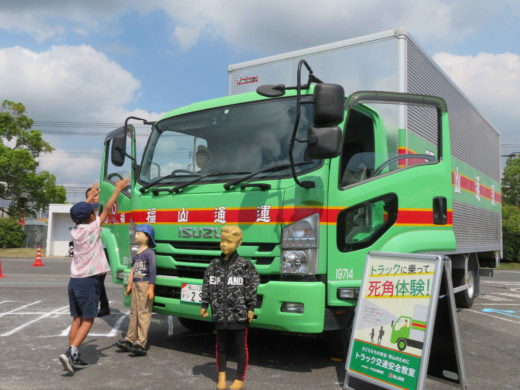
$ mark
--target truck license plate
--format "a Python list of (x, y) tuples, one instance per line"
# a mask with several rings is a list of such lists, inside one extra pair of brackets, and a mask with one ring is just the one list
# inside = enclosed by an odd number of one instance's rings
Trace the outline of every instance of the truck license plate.
[(182, 286), (181, 297), (181, 301), (188, 302), (197, 303), (201, 303), (202, 285), (188, 284), (183, 283)]

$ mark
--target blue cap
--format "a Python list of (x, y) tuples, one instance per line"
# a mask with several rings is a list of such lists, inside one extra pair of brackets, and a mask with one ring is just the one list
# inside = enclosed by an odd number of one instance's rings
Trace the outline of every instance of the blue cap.
[(92, 212), (93, 212), (95, 208), (99, 207), (99, 203), (89, 203), (82, 201), (84, 202), (79, 202), (74, 205), (70, 210), (70, 215), (72, 220), (77, 223), (81, 223), (87, 220)]
[(151, 226), (146, 224), (142, 224), (137, 226), (136, 231), (142, 232), (147, 234), (150, 239), (152, 245), (150, 246), (155, 248), (156, 244), (154, 240), (154, 230)]

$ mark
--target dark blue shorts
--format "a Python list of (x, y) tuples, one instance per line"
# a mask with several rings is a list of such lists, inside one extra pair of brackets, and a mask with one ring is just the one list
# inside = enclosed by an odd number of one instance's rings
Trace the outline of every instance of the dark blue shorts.
[(97, 276), (95, 276), (84, 278), (70, 278), (68, 289), (70, 311), (72, 317), (83, 317), (84, 319), (88, 319), (97, 317), (99, 297), (99, 280)]

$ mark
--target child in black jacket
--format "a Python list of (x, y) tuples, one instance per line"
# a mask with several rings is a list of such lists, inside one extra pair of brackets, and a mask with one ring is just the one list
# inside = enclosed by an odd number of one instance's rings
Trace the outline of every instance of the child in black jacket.
[(249, 323), (253, 320), (257, 297), (257, 289), (260, 281), (258, 273), (252, 263), (239, 256), (236, 250), (241, 244), (243, 235), (241, 229), (235, 226), (223, 226), (221, 233), (221, 240), (220, 247), (222, 252), (221, 256), (213, 260), (205, 271), (202, 292), (202, 305), (200, 313), (203, 318), (208, 316), (207, 308), (211, 305), (211, 310), (217, 333), (217, 360), (218, 382), (217, 389), (226, 389), (226, 343), (231, 342), (235, 343), (238, 353), (236, 377), (229, 390), (238, 390), (243, 387), (248, 360), (247, 333)]

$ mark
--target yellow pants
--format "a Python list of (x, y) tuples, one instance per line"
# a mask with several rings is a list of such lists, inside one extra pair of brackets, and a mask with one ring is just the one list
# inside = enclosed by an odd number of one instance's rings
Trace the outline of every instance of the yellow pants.
[(126, 340), (132, 343), (136, 342), (137, 343), (144, 348), (146, 348), (148, 332), (150, 326), (153, 304), (153, 300), (149, 300), (146, 295), (149, 283), (148, 281), (142, 281), (133, 283), (131, 292), (130, 321), (127, 333)]

